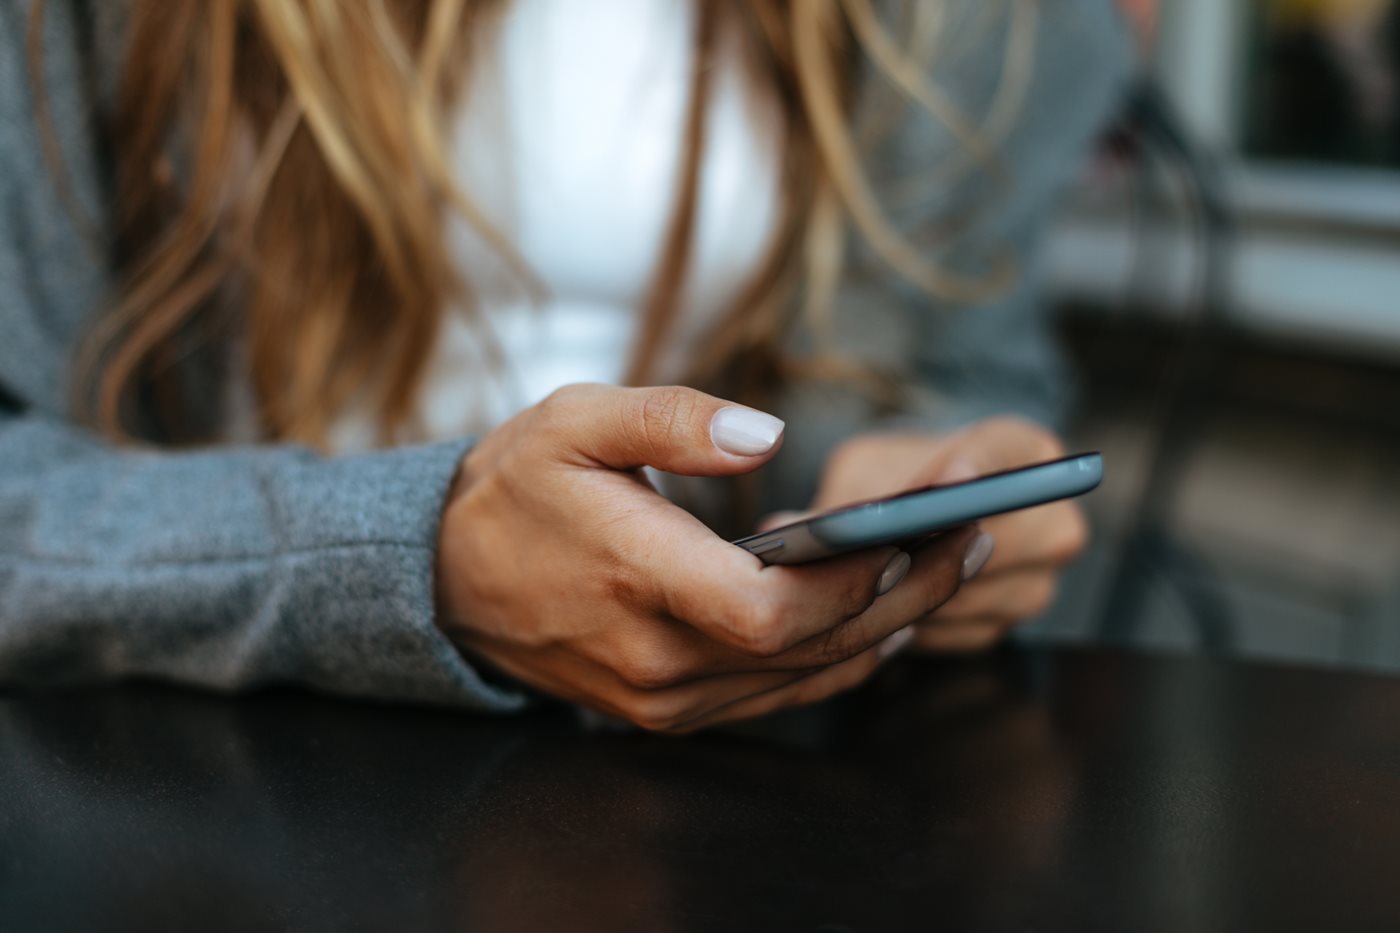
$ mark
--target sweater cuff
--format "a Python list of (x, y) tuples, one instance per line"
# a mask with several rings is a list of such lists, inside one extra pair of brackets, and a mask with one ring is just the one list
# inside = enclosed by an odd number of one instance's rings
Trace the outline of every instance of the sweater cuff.
[(523, 693), (487, 682), (435, 623), (435, 559), (441, 516), (459, 463), (473, 442), (460, 440), (326, 460), (304, 489), (288, 488), (290, 497), (308, 496), (310, 508), (286, 507), (285, 512), (309, 523), (290, 535), (317, 539), (312, 549), (288, 554), (290, 561), (314, 560), (321, 566), (301, 578), (314, 587), (305, 597), (302, 636), (311, 642), (302, 647), (321, 657), (308, 681), (334, 692), (503, 712), (521, 711), (529, 702)]

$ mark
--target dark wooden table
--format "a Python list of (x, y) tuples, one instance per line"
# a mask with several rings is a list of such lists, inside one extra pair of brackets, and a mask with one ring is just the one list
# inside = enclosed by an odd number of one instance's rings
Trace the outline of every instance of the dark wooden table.
[(0, 930), (110, 930), (867, 931), (1400, 930), (1400, 679), (1102, 653), (1012, 652), (972, 663), (900, 661), (860, 694), (737, 733), (682, 739), (584, 731), (558, 710), (507, 720), (342, 702), (283, 691), (233, 699), (152, 686), (0, 696)]

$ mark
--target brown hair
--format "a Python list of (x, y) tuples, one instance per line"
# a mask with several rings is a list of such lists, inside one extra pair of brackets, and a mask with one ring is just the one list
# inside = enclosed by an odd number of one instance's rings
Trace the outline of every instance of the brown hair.
[[(111, 129), (117, 161), (117, 236), (122, 274), (120, 299), (98, 322), (82, 353), (80, 404), (101, 430), (122, 437), (133, 398), (162, 400), (168, 430), (178, 435), (183, 415), (173, 366), (191, 343), (238, 336), (265, 435), (322, 444), (335, 417), (353, 402), (375, 413), (385, 441), (408, 420), (446, 307), (473, 308), (441, 236), (447, 212), (462, 214), (528, 284), (530, 272), (454, 182), (444, 151), (445, 114), (462, 87), (470, 44), (505, 0), (205, 0), (197, 4), (131, 0), (126, 55)], [(679, 191), (634, 348), (628, 380), (646, 382), (676, 313), (689, 260), (709, 88), (706, 60), (721, 24), (737, 24), (748, 41), (755, 76), (776, 96), (786, 123), (781, 228), (759, 270), (693, 355), (692, 382), (725, 377), (756, 385), (781, 369), (780, 341), (799, 308), (821, 332), (841, 269), (847, 227), (854, 227), (883, 262), (933, 296), (956, 301), (978, 298), (1001, 286), (1004, 275), (966, 281), (932, 264), (887, 218), (864, 171), (850, 120), (855, 68), (862, 53), (908, 98), (945, 121), (979, 162), (991, 147), (928, 80), (917, 42), (902, 47), (865, 0), (698, 0), (697, 52)], [(915, 3), (906, 11), (915, 38), (931, 34), (939, 3)], [(42, 0), (35, 0), (30, 53), (36, 59)], [(1014, 10), (1033, 11), (1034, 0), (1010, 0)]]

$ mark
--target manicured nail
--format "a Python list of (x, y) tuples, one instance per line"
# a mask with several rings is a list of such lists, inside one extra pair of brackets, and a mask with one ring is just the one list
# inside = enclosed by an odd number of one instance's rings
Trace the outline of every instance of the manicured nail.
[(968, 581), (978, 574), (986, 565), (993, 553), (995, 546), (993, 535), (983, 532), (977, 535), (969, 545), (964, 558), (962, 569), (962, 581)]
[(914, 637), (914, 631), (912, 626), (908, 626), (898, 630), (885, 638), (879, 645), (877, 649), (877, 659), (882, 662), (898, 653), (906, 647)]
[(975, 479), (980, 475), (975, 465), (967, 457), (956, 456), (945, 464), (938, 474), (935, 483), (941, 485), (948, 485), (965, 482)]
[(722, 450), (738, 456), (754, 456), (766, 453), (773, 448), (784, 429), (784, 421), (765, 413), (745, 408), (729, 407), (720, 410), (713, 416), (710, 431), (713, 443)]
[(883, 596), (892, 590), (906, 575), (912, 563), (911, 556), (906, 552), (900, 550), (889, 562), (882, 573), (877, 584), (877, 596)]

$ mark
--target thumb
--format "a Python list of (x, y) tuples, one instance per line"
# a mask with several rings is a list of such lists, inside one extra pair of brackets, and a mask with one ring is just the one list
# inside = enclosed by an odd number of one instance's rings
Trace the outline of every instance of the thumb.
[(951, 485), (971, 481), (981, 475), (981, 471), (970, 457), (961, 453), (955, 453), (936, 468), (930, 480), (933, 485)]
[(786, 510), (771, 513), (761, 519), (755, 529), (756, 533), (762, 533), (802, 521), (817, 513), (810, 510), (804, 511)]
[(551, 406), (574, 451), (593, 464), (624, 471), (646, 466), (681, 475), (730, 475), (750, 472), (769, 460), (781, 445), (784, 422), (770, 415), (681, 386), (626, 388), (599, 385), (582, 385), (563, 388), (543, 404)]

